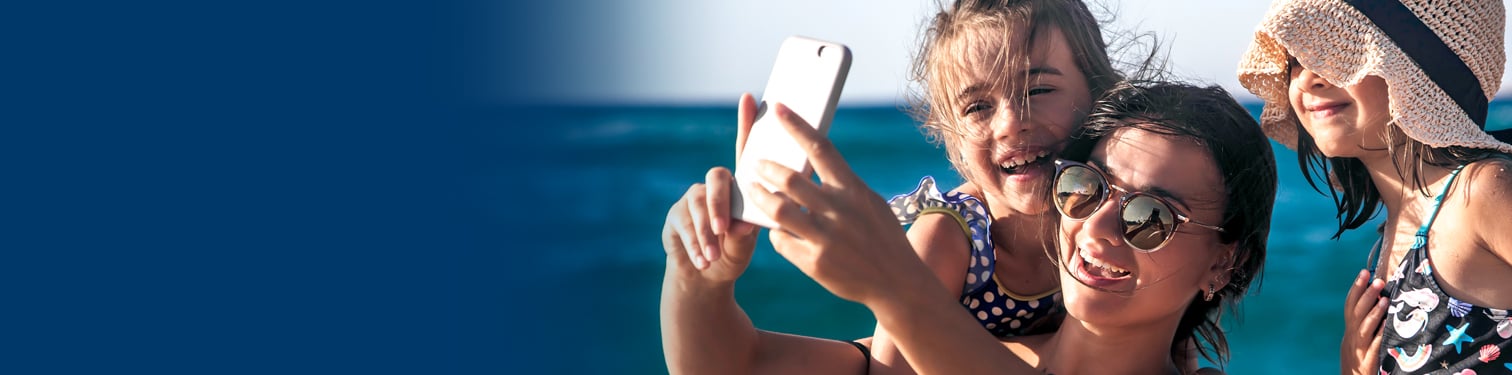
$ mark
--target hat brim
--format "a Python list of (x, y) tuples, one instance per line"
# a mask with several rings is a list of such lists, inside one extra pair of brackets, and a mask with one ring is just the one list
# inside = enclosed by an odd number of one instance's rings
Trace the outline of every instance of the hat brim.
[[(1257, 29), (1254, 39), (1239, 62), (1238, 79), (1244, 87), (1265, 102), (1260, 119), (1266, 135), (1292, 149), (1296, 149), (1297, 127), (1288, 98), (1289, 73), (1287, 67), (1288, 55), (1295, 57), (1299, 63), (1335, 86), (1346, 87), (1359, 83), (1365, 76), (1379, 76), (1387, 83), (1390, 113), (1394, 124), (1408, 137), (1433, 147), (1458, 146), (1512, 152), (1512, 145), (1498, 141), (1479, 126), (1401, 50), (1367, 18), (1352, 7), (1337, 0), (1282, 0), (1274, 3)], [(1488, 101), (1498, 89), (1505, 59), (1502, 41), (1504, 11), (1466, 12), (1480, 18), (1463, 21), (1497, 25), (1494, 32), (1464, 33), (1458, 42), (1456, 52), (1477, 75)], [(1466, 49), (1495, 48), (1495, 53), (1476, 53), (1481, 59), (1465, 59)]]

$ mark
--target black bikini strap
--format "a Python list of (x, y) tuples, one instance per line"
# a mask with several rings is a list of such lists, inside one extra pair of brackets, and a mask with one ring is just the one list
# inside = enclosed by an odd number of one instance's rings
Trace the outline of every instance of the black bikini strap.
[(1409, 9), (1398, 0), (1343, 0), (1364, 15), (1395, 43), (1429, 78), (1457, 103), (1460, 108), (1484, 131), (1486, 124), (1488, 101), (1475, 74), (1458, 55)]
[(869, 374), (870, 363), (872, 362), (872, 359), (870, 351), (866, 346), (858, 342), (854, 341), (846, 341), (855, 347), (860, 351), (864, 358), (863, 367), (865, 369), (862, 374)]

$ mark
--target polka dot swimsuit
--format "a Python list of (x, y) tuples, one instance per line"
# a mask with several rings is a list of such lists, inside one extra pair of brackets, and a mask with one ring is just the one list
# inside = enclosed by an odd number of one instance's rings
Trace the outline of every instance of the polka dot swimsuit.
[(925, 176), (913, 193), (895, 196), (889, 202), (894, 214), (902, 225), (912, 224), (921, 215), (936, 213), (949, 215), (960, 225), (971, 241), (970, 260), (960, 299), (962, 305), (970, 311), (983, 327), (999, 338), (1040, 333), (1053, 328), (1053, 324), (1041, 324), (1060, 310), (1060, 288), (1039, 295), (1029, 296), (1018, 295), (1001, 286), (994, 275), (995, 253), (989, 230), (991, 220), (980, 200), (967, 194), (955, 192), (940, 193), (932, 177)]

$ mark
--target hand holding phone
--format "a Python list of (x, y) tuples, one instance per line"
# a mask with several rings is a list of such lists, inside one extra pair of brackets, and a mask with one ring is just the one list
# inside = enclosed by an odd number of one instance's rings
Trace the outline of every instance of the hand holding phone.
[(793, 36), (786, 39), (780, 48), (766, 87), (762, 94), (755, 121), (736, 166), (735, 176), (736, 182), (731, 195), (731, 218), (770, 228), (775, 227), (776, 223), (746, 198), (744, 189), (749, 189), (751, 183), (761, 183), (765, 188), (770, 189), (755, 172), (760, 160), (770, 160), (797, 171), (807, 174), (811, 173), (807, 154), (783, 128), (775, 114), (770, 111), (771, 103), (782, 103), (822, 133), (827, 133), (851, 63), (851, 53), (845, 45), (798, 36)]

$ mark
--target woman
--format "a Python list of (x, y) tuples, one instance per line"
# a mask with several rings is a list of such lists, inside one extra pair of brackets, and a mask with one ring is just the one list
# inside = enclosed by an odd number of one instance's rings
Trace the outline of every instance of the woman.
[(1276, 186), (1275, 167), (1268, 143), (1246, 111), (1221, 89), (1169, 83), (1141, 83), (1116, 86), (1093, 107), (1086, 128), (1098, 140), (1087, 163), (1057, 161), (1052, 204), (1064, 215), (1059, 222), (1057, 248), (1067, 318), (1055, 333), (1007, 338), (999, 345), (933, 283), (916, 282), (930, 270), (914, 256), (902, 231), (869, 219), (883, 215), (888, 208), (853, 175), (829, 142), (779, 106), (785, 125), (805, 147), (823, 183), (818, 185), (779, 165), (768, 163), (762, 168), (765, 180), (778, 188), (772, 193), (753, 185), (758, 205), (780, 224), (771, 236), (777, 251), (837, 296), (866, 305), (893, 337), (901, 351), (919, 373), (1019, 373), (1024, 363), (1040, 371), (1062, 374), (1183, 372), (1173, 357), (1193, 336), (1204, 336), (1198, 351), (1221, 364), (1227, 358), (1227, 345), (1217, 324), (1223, 303), (1234, 303), (1246, 291), (1261, 269)]
[[(857, 219), (901, 233), (898, 220), (913, 223), (904, 242), (914, 241), (910, 256), (924, 261), (932, 271), (914, 282), (945, 283), (940, 295), (977, 314), (977, 330), (998, 338), (1052, 331), (1060, 313), (1060, 284), (1051, 258), (1044, 250), (1053, 240), (1048, 231), (1056, 217), (1042, 195), (1054, 167), (1052, 163), (1082, 122), (1093, 100), (1121, 77), (1112, 67), (1096, 19), (1080, 0), (961, 0), (934, 16), (926, 32), (926, 42), (916, 58), (914, 79), (925, 87), (918, 113), (929, 136), (945, 145), (951, 162), (967, 182), (943, 194), (926, 178), (915, 193), (896, 199), (897, 219), (892, 211)], [(663, 346), (672, 372), (713, 373), (736, 372), (909, 373), (913, 372), (884, 327), (879, 326), (870, 342), (845, 342), (758, 331), (735, 302), (732, 283), (746, 269), (756, 234), (748, 224), (728, 221), (729, 171), (717, 167), (709, 172), (706, 185), (696, 185), (670, 210), (662, 237), (669, 257), (662, 298)], [(748, 95), (741, 100), (739, 148), (756, 110)]]

